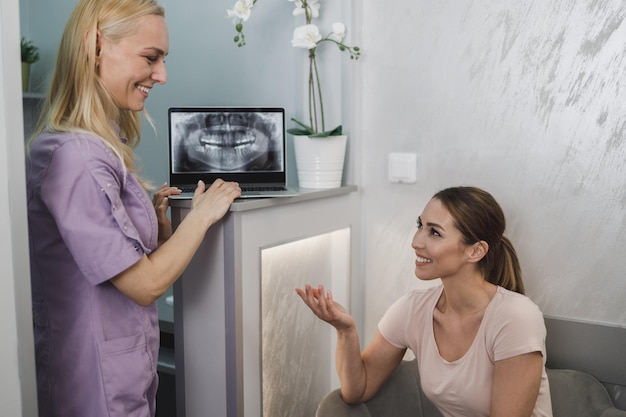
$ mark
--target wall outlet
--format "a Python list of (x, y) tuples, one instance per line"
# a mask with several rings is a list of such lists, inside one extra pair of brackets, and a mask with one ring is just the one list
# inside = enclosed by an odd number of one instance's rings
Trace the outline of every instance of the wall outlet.
[(389, 153), (388, 160), (388, 178), (391, 183), (402, 183), (411, 184), (416, 182), (417, 176), (417, 157), (415, 153)]

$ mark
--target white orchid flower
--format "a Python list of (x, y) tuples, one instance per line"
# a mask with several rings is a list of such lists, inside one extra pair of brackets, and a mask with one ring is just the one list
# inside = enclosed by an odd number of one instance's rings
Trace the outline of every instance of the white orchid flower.
[[(317, 25), (311, 23), (313, 18), (319, 18), (320, 0), (287, 0), (294, 4), (293, 16), (303, 16), (305, 25), (295, 28), (291, 42), (293, 47), (307, 49), (309, 74), (307, 78), (308, 90), (308, 124), (295, 120), (298, 127), (289, 130), (290, 133), (300, 135), (305, 134), (320, 137), (332, 136), (341, 134), (341, 125), (333, 129), (326, 130), (322, 95), (322, 90), (318, 72), (316, 48), (322, 43), (333, 43), (342, 52), (347, 52), (352, 60), (358, 60), (361, 55), (360, 47), (343, 44), (347, 29), (343, 23), (337, 22), (332, 25), (332, 31), (323, 38)], [(228, 16), (233, 21), (236, 33), (232, 40), (239, 48), (246, 45), (244, 30), (244, 22), (250, 18), (252, 8), (258, 0), (229, 0), (235, 2), (233, 9), (227, 10)]]
[(315, 48), (317, 44), (322, 38), (320, 34), (319, 29), (316, 25), (312, 24), (308, 24), (303, 26), (297, 27), (294, 31), (292, 42), (292, 46), (298, 48), (311, 49)]
[(251, 9), (253, 5), (253, 0), (238, 0), (235, 4), (232, 9), (228, 9), (227, 12), (228, 17), (232, 19), (234, 24), (240, 21), (247, 21), (251, 13)]
[(335, 41), (339, 43), (341, 43), (341, 42), (345, 36), (345, 34), (346, 28), (344, 24), (340, 22), (337, 22), (332, 24), (332, 33), (327, 37), (330, 39)]
[(293, 12), (294, 16), (305, 14), (307, 8), (309, 11), (309, 13), (312, 18), (317, 18), (319, 15), (319, 9), (320, 7), (319, 0), (306, 0), (307, 5), (305, 10), (302, 0), (288, 0), (294, 2), (296, 7)]

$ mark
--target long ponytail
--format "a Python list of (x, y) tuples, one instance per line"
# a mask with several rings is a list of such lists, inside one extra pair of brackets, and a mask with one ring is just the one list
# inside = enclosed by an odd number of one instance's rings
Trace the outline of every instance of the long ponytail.
[(506, 237), (502, 236), (500, 244), (496, 246), (495, 251), (489, 250), (486, 257), (483, 259), (484, 263), (481, 267), (483, 271), (486, 280), (494, 284), (519, 293), (524, 294), (524, 288), (519, 261), (515, 250), (510, 240)]

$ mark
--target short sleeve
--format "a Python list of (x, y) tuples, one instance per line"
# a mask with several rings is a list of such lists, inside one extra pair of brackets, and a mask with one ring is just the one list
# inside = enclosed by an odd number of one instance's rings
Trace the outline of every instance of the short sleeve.
[(81, 271), (92, 284), (96, 285), (113, 277), (133, 265), (143, 256), (144, 248), (134, 228), (126, 226), (126, 231), (118, 222), (119, 215), (114, 212), (125, 210), (123, 204), (112, 204), (110, 195), (120, 194), (121, 182), (112, 164), (112, 156), (92, 141), (75, 140), (64, 143), (54, 150), (50, 163), (41, 183), (41, 198), (54, 218), (60, 233), (74, 260)]
[(381, 334), (389, 343), (398, 348), (404, 349), (408, 347), (406, 331), (406, 325), (410, 312), (410, 294), (406, 294), (393, 303), (385, 313), (379, 322), (378, 329)]
[(505, 301), (500, 305), (494, 315), (499, 319), (492, 336), (493, 350), (493, 360), (497, 361), (524, 354), (538, 351), (542, 353), (545, 362), (546, 355), (545, 348), (546, 330), (543, 315), (537, 306), (528, 298), (518, 294), (507, 296)]

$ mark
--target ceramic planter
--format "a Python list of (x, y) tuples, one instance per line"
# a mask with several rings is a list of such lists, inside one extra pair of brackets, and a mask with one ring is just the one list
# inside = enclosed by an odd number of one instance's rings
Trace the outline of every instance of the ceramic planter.
[(341, 186), (344, 163), (347, 138), (345, 135), (320, 138), (312, 138), (308, 136), (293, 136), (294, 147), (299, 186), (302, 188), (313, 189), (321, 189), (336, 188)]

